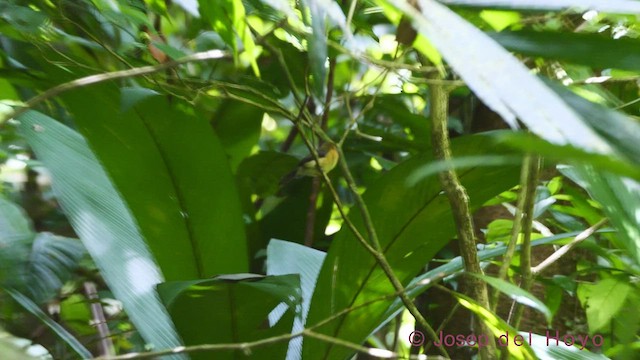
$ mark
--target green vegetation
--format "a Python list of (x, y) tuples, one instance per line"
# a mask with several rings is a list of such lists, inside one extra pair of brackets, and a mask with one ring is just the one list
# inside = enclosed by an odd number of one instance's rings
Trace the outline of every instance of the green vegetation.
[[(421, 358), (425, 354), (455, 359), (636, 359), (640, 354), (640, 2), (627, 0), (560, 1), (368, 0), (5, 0), (0, 3), (0, 354), (14, 359), (141, 358), (210, 359), (316, 359)], [(296, 172), (300, 160), (307, 155), (307, 169)]]

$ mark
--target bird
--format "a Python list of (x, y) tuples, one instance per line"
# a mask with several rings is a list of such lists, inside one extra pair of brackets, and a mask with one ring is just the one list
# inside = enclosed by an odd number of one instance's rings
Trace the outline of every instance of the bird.
[[(337, 164), (339, 157), (336, 145), (330, 142), (324, 142), (317, 151), (318, 153), (319, 167), (326, 173), (330, 172)], [(298, 177), (304, 176), (315, 177), (320, 176), (321, 174), (317, 167), (315, 158), (310, 154), (301, 160), (298, 164), (295, 174)]]
[[(280, 183), (281, 188), (295, 178), (302, 177), (317, 177), (322, 175), (316, 164), (316, 159), (311, 154), (300, 160), (296, 168), (292, 171), (283, 177)], [(328, 173), (337, 165), (339, 158), (339, 154), (336, 145), (330, 142), (326, 142), (321, 145), (317, 151), (318, 154), (319, 166), (324, 173)]]

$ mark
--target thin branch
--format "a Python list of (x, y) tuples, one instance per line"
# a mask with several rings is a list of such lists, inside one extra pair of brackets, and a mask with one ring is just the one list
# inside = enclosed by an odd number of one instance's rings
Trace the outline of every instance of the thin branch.
[[(140, 353), (132, 353), (116, 356), (104, 357), (96, 358), (99, 360), (113, 360), (140, 359), (158, 357), (167, 355), (199, 352), (214, 351), (218, 351), (241, 350), (245, 352), (251, 351), (251, 349), (293, 339), (302, 336), (314, 337), (316, 333), (312, 330), (318, 328), (332, 321), (354, 311), (365, 308), (377, 302), (389, 300), (397, 297), (400, 293), (396, 292), (391, 294), (385, 295), (355, 306), (346, 308), (319, 322), (299, 332), (292, 334), (285, 334), (264, 339), (252, 342), (220, 344), (205, 344), (189, 346), (181, 346), (171, 349)], [(320, 339), (333, 343), (330, 337)], [(417, 284), (404, 290), (408, 290), (419, 285)], [(434, 359), (441, 359), (443, 358), (435, 356)], [(367, 353), (370, 353), (370, 349), (367, 349)]]
[[(419, 311), (409, 296), (405, 293), (405, 289), (388, 262), (380, 245), (374, 225), (372, 221), (367, 207), (357, 189), (356, 184), (346, 162), (344, 154), (340, 146), (336, 146), (339, 153), (339, 163), (346, 181), (356, 201), (356, 204), (362, 215), (369, 237), (370, 241), (367, 241), (353, 224), (345, 213), (338, 195), (326, 173), (319, 166), (319, 158), (317, 152), (304, 132), (300, 131), (301, 136), (316, 161), (316, 165), (332, 195), (338, 209), (343, 219), (358, 241), (374, 258), (389, 280), (405, 306), (415, 319), (427, 332), (430, 337), (434, 340), (438, 338), (436, 333)], [(313, 128), (323, 141), (331, 141), (327, 134), (319, 127)], [(438, 347), (444, 357), (449, 357), (445, 347)], [(301, 126), (298, 122), (296, 126)]]
[(84, 287), (87, 298), (91, 301), (90, 307), (92, 315), (92, 325), (95, 326), (100, 338), (98, 342), (98, 348), (101, 355), (108, 356), (115, 355), (115, 350), (113, 342), (111, 338), (109, 327), (107, 325), (103, 309), (97, 294), (96, 285), (90, 281), (84, 282)]
[(586, 229), (575, 237), (572, 241), (567, 244), (563, 246), (539, 264), (531, 269), (532, 275), (538, 275), (543, 271), (549, 266), (558, 260), (565, 255), (576, 246), (585, 240), (596, 232), (600, 228), (607, 223), (608, 219), (604, 218), (592, 226)]
[[(310, 247), (313, 245), (316, 221), (317, 207), (317, 201), (321, 186), (320, 178), (316, 177), (312, 181), (311, 191), (309, 197), (309, 203), (307, 211), (306, 224), (304, 236), (304, 245)], [(329, 60), (329, 68), (326, 95), (322, 117), (320, 121), (320, 125), (321, 129), (326, 130), (327, 128), (332, 98), (334, 90), (334, 84), (336, 60), (333, 58)]]
[(220, 50), (210, 50), (197, 53), (172, 61), (161, 64), (98, 74), (85, 77), (61, 84), (47, 90), (41, 94), (30, 99), (22, 107), (15, 109), (0, 119), (0, 127), (7, 120), (18, 116), (42, 102), (70, 90), (79, 88), (98, 83), (120, 79), (140, 76), (165, 70), (185, 63), (215, 60), (230, 58), (229, 54)]
[[(522, 164), (521, 169), (520, 184), (521, 188), (518, 197), (518, 202), (515, 211), (511, 236), (502, 260), (502, 264), (498, 272), (497, 278), (503, 280), (506, 278), (509, 269), (511, 265), (512, 259), (516, 249), (517, 241), (522, 229), (524, 220), (522, 215), (532, 211), (535, 198), (535, 194), (537, 178), (537, 157), (530, 155), (526, 155)], [(492, 294), (491, 301), (492, 307), (491, 309), (495, 312), (498, 306), (500, 291), (495, 289)]]

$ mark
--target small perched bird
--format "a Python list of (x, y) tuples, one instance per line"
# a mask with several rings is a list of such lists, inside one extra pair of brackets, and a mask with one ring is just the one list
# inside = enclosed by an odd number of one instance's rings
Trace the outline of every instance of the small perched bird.
[[(337, 164), (339, 157), (336, 145), (333, 143), (326, 143), (322, 144), (318, 150), (319, 167), (326, 173), (330, 172)], [(313, 177), (321, 175), (316, 165), (314, 157), (310, 154), (299, 162), (295, 175), (298, 176), (308, 176)]]
[[(321, 176), (321, 174), (316, 165), (316, 161), (312, 154), (311, 154), (300, 160), (295, 170), (283, 177), (280, 183), (281, 187), (285, 185), (295, 178), (304, 176), (313, 177)], [(337, 164), (339, 157), (336, 145), (333, 143), (327, 143), (322, 144), (318, 150), (319, 167), (326, 173), (330, 172)]]

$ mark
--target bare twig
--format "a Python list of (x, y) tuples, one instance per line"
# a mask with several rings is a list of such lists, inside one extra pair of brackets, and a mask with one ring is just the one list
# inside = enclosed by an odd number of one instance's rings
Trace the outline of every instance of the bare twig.
[(87, 298), (91, 301), (90, 307), (92, 314), (92, 324), (95, 326), (100, 338), (98, 344), (100, 354), (104, 356), (111, 356), (116, 354), (115, 349), (111, 338), (110, 331), (107, 325), (105, 315), (99, 299), (97, 293), (96, 285), (91, 281), (84, 282), (84, 287)]
[(49, 89), (39, 95), (32, 98), (25, 103), (25, 105), (10, 112), (2, 118), (0, 118), (0, 126), (7, 120), (16, 117), (44, 101), (59, 95), (70, 90), (98, 83), (119, 79), (140, 76), (161, 71), (167, 69), (186, 63), (214, 60), (229, 58), (229, 54), (220, 50), (210, 50), (203, 52), (196, 53), (176, 60), (152, 66), (147, 66), (124, 70), (104, 73), (92, 75), (64, 83)]
[(531, 269), (532, 275), (537, 275), (543, 271), (549, 266), (558, 260), (583, 241), (592, 235), (600, 228), (607, 223), (608, 219), (604, 218), (592, 226), (586, 229), (575, 237), (572, 241), (567, 244), (563, 246), (539, 264)]
[[(313, 245), (313, 241), (317, 208), (317, 201), (321, 186), (320, 178), (315, 177), (312, 182), (311, 192), (309, 196), (309, 203), (307, 211), (306, 224), (304, 242), (305, 245), (310, 247)], [(320, 128), (326, 131), (334, 88), (334, 80), (336, 61), (333, 57), (329, 62), (329, 67), (327, 87), (326, 95), (322, 117), (320, 121)]]
[[(319, 322), (297, 333), (291, 334), (285, 334), (252, 342), (221, 344), (206, 344), (190, 346), (181, 346), (171, 349), (140, 353), (132, 353), (116, 356), (99, 357), (98, 360), (114, 360), (137, 359), (152, 358), (159, 357), (167, 355), (200, 352), (213, 351), (226, 351), (241, 350), (247, 352), (252, 349), (276, 343), (290, 340), (301, 336), (305, 336), (318, 338), (313, 330), (322, 326), (351, 312), (365, 308), (377, 302), (393, 299), (397, 297), (400, 293), (396, 292), (391, 294), (385, 295), (355, 306), (346, 308)], [(343, 345), (343, 343), (335, 343), (331, 337), (324, 337), (320, 340), (339, 345)], [(433, 356), (432, 359), (444, 359), (441, 357)], [(401, 358), (395, 354), (390, 358)], [(350, 346), (357, 344), (350, 344), (349, 348), (353, 348)], [(370, 354), (370, 348), (366, 352)], [(404, 289), (409, 290), (410, 288)]]

